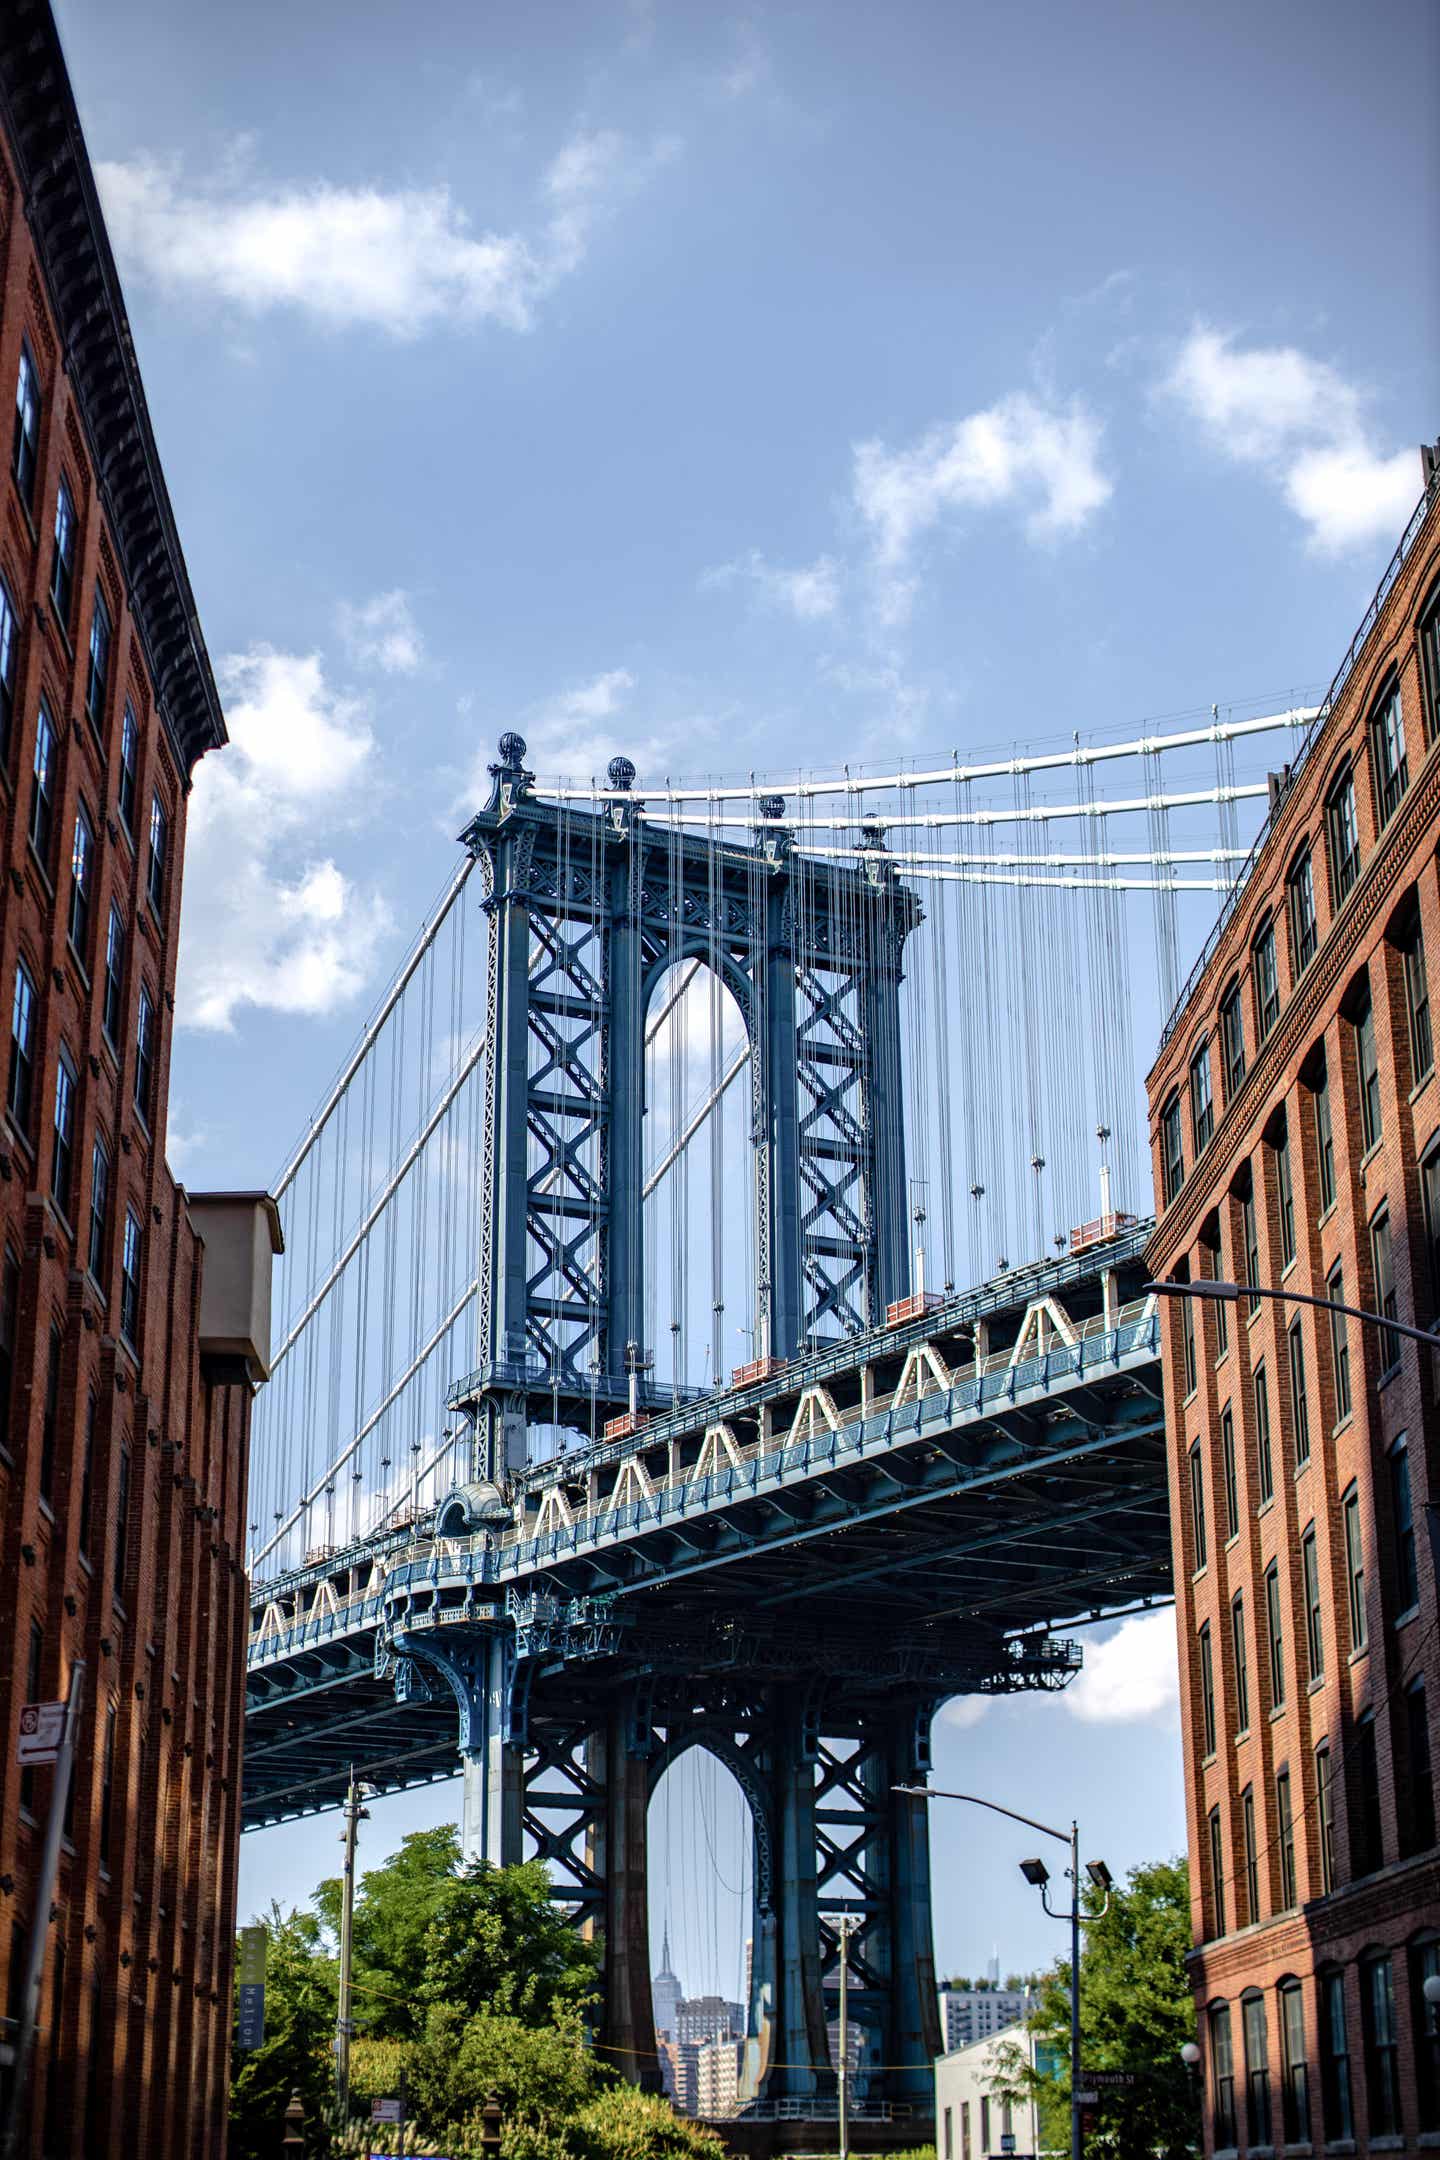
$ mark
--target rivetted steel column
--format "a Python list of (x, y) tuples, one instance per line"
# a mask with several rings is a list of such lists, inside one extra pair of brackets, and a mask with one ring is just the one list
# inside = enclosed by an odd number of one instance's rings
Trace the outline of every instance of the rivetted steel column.
[(502, 1630), (480, 1633), (457, 1629), (439, 1640), (432, 1628), (420, 1627), (396, 1639), (396, 1647), (406, 1657), (438, 1670), (454, 1695), (459, 1713), (458, 1744), (462, 1776), (461, 1847), (464, 1859), (485, 1859), (497, 1866), (516, 1865), (522, 1858), (523, 1751), (511, 1742), (511, 1704), (514, 1675), (514, 1639)]
[(651, 1990), (648, 1921), (648, 1777), (644, 1751), (649, 1736), (638, 1728), (635, 1690), (626, 1689), (611, 1700), (604, 1732), (605, 1800), (602, 1849), (598, 1857), (605, 1884), (604, 1963), (604, 2039), (607, 2062), (643, 2088), (658, 2091), (661, 2087)]
[(869, 1148), (868, 1182), (873, 1245), (874, 1324), (882, 1323), (886, 1305), (907, 1295), (910, 1285), (907, 1222), (906, 1160), (899, 997), (902, 936), (892, 903), (871, 927), (863, 997), (867, 1051), (865, 1086)]
[(770, 1752), (773, 1819), (779, 1824), (776, 1882), (775, 2012), (769, 2070), (763, 2097), (808, 2097), (834, 2091), (822, 1988), (816, 1874), (814, 1742), (803, 1689), (777, 1688), (773, 1695)]
[[(766, 939), (764, 953), (762, 1084), (764, 1126), (760, 1142), (768, 1151), (766, 1260), (768, 1267), (768, 1336), (763, 1353), (787, 1360), (799, 1351), (805, 1326), (800, 1223), (799, 1134), (799, 1090), (796, 1041), (797, 1015), (793, 886), (789, 871), (771, 870), (766, 898)], [(788, 843), (788, 832), (776, 837)]]
[(872, 1890), (883, 1898), (883, 1946), (876, 1945), (888, 1995), (881, 2089), (888, 2100), (916, 2103), (929, 2110), (934, 2104), (933, 2064), (942, 2047), (935, 1971), (927, 1804), (923, 1800), (894, 1792), (894, 1785), (922, 1782), (929, 1768), (929, 1732), (934, 1704), (900, 1703), (883, 1712), (883, 1744), (876, 1747), (866, 1764), (865, 1783), (876, 1806), (885, 1809), (886, 1835), (870, 1871)]
[(606, 993), (608, 1014), (604, 1074), (609, 1112), (605, 1197), (609, 1211), (606, 1246), (608, 1374), (613, 1381), (624, 1375), (626, 1345), (633, 1341), (644, 1349), (643, 1154), (645, 1019), (641, 908), (642, 850), (635, 837), (631, 813), (626, 805), (613, 813), (623, 835), (611, 841), (606, 870), (608, 937)]

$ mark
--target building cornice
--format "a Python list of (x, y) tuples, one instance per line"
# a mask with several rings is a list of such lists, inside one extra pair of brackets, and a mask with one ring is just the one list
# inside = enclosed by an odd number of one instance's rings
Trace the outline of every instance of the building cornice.
[(157, 703), (187, 777), (200, 757), (228, 737), (152, 429), (124, 300), (57, 30), (48, 0), (9, 0), (0, 11), (0, 113), (20, 179), (23, 203), (94, 465), (100, 497), (116, 546)]

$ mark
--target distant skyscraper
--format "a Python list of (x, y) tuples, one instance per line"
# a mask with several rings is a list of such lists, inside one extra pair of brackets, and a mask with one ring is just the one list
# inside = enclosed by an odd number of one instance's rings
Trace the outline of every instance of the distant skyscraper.
[(677, 2038), (677, 2015), (683, 1996), (682, 1983), (671, 1968), (667, 1926), (662, 1939), (662, 1968), (652, 1976), (652, 1997), (656, 2034)]
[(1025, 1991), (994, 1987), (982, 1989), (941, 1989), (939, 1995), (941, 2025), (947, 2052), (971, 2045), (1024, 2018), (1027, 2012), (1028, 1996)]

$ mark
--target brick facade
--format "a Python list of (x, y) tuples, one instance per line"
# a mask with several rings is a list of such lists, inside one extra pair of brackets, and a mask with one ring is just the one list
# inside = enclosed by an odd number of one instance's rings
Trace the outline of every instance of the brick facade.
[[(1440, 2040), (1422, 1980), (1440, 1969), (1440, 1867), (1434, 1786), (1440, 1671), (1436, 1573), (1427, 1506), (1440, 1500), (1440, 1357), (1419, 1345), (1291, 1303), (1220, 1305), (1166, 1301), (1164, 1349), (1198, 2016), (1208, 2152), (1292, 2146), (1413, 2154), (1440, 2143)], [(1376, 1309), (1421, 1328), (1440, 1325), (1440, 865), (1440, 496), (1425, 464), (1429, 496), (1303, 755), (1280, 782), (1263, 839), (1202, 969), (1176, 1012), (1148, 1086), (1159, 1223), (1150, 1252), (1155, 1275), (1256, 1282)]]
[[(27, 2155), (222, 2155), (224, 2146), (247, 1607), (242, 1544), (251, 1375), (205, 1356), (200, 1327), (203, 1245), (163, 1157), (187, 787), (196, 756), (225, 739), (49, 9), (19, 1), (0, 29), (0, 370), (5, 418), (0, 479), (0, 676), (0, 984), (9, 1025), (7, 1107), (0, 1138), (0, 2006), (17, 2011), (52, 1772), (14, 1767), (21, 1703), (64, 1696), (74, 1660), (85, 1660), (86, 1693), (35, 2054)], [(10, 418), (23, 363), (34, 370), (34, 434)], [(71, 571), (56, 571), (62, 487), (74, 511)], [(92, 631), (101, 607), (110, 630), (104, 671), (92, 666)]]

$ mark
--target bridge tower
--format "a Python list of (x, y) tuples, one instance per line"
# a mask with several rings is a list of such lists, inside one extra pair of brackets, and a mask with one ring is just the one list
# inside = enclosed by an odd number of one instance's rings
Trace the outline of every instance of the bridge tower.
[[(644, 1378), (643, 1118), (646, 1017), (661, 976), (691, 960), (716, 969), (738, 1006), (748, 1039), (759, 1371), (777, 1369), (801, 1350), (877, 1325), (909, 1286), (899, 993), (904, 942), (921, 913), (877, 842), (856, 867), (825, 864), (797, 852), (780, 797), (762, 797), (752, 845), (734, 845), (649, 822), (628, 759), (612, 759), (603, 808), (574, 810), (536, 797), (521, 736), (502, 736), (490, 800), (461, 836), (481, 867), (489, 941), (477, 1366), (450, 1398), (473, 1422), (473, 1479), (440, 1508), (438, 1529), (471, 1532), (501, 1518), (533, 1424), (579, 1428), (673, 1401)], [(802, 2100), (834, 2093), (825, 2015), (842, 1909), (858, 1917), (856, 2003), (888, 2065), (886, 2095), (925, 2102), (936, 2044), (924, 1816), (888, 1788), (922, 1769), (933, 1702), (847, 1692), (829, 1660), (807, 1676), (802, 1657), (744, 1689), (641, 1660), (621, 1685), (567, 1687), (552, 1658), (544, 1689), (531, 1687), (545, 1649), (560, 1647), (541, 1600), (489, 1627), (425, 1628), (392, 1639), (399, 1690), (452, 1691), (459, 1709), (464, 1850), (507, 1864), (530, 1842), (548, 1860), (578, 1921), (605, 1939), (605, 2042), (645, 2082), (655, 2082), (646, 1891), (647, 1804), (660, 1774), (685, 1745), (708, 1745), (738, 1776), (753, 1812), (756, 1880), (749, 2092)]]

